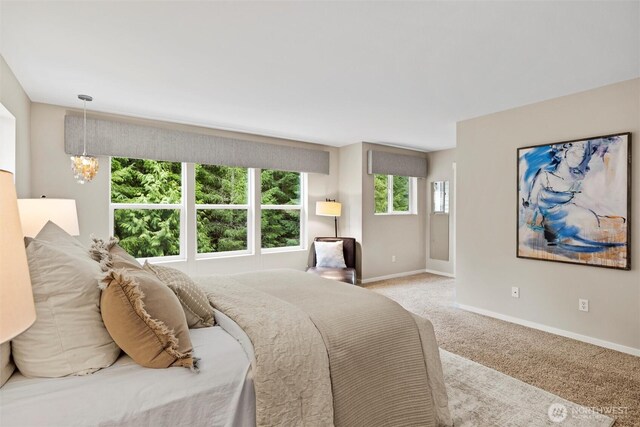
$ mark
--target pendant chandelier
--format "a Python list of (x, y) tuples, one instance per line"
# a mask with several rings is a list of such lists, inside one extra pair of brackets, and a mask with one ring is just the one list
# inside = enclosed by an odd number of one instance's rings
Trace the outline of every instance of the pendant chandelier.
[(71, 156), (71, 165), (74, 177), (79, 184), (83, 184), (86, 182), (90, 182), (96, 175), (99, 169), (98, 159), (93, 156), (87, 156), (86, 151), (86, 102), (94, 99), (88, 95), (78, 95), (78, 98), (83, 101), (84, 117), (84, 127), (83, 150), (82, 155)]

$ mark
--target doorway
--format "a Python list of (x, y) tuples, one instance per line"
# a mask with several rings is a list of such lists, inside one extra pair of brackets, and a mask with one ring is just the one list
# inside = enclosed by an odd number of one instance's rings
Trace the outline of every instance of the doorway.
[(0, 169), (8, 171), (15, 175), (16, 167), (16, 119), (5, 106), (0, 103)]

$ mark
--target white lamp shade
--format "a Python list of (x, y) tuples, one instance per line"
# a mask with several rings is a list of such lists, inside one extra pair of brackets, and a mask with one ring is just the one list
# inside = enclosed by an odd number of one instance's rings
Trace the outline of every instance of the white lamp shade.
[(36, 317), (32, 290), (25, 248), (16, 199), (16, 192), (12, 174), (0, 169), (0, 343), (10, 340), (32, 325)]
[(27, 237), (35, 237), (48, 221), (51, 221), (73, 236), (77, 236), (80, 234), (75, 200), (71, 199), (61, 199), (40, 198), (36, 199), (19, 199), (18, 203), (23, 234)]
[(323, 201), (317, 201), (316, 204), (316, 215), (323, 216), (328, 216), (341, 217), (341, 203), (337, 202)]

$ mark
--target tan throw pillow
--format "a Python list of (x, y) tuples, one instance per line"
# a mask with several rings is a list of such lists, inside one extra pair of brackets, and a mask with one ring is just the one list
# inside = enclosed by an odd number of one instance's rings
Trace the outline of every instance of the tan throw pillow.
[(190, 328), (199, 328), (214, 326), (214, 311), (208, 300), (207, 296), (203, 290), (186, 274), (174, 268), (151, 264), (145, 261), (144, 269), (152, 273), (173, 291), (179, 299), (187, 319), (187, 322)]
[(112, 264), (114, 269), (124, 268), (129, 269), (142, 269), (142, 265), (131, 255), (124, 250), (120, 245), (115, 244), (108, 250), (112, 260)]
[(0, 387), (2, 387), (11, 376), (15, 370), (15, 366), (11, 358), (11, 349), (10, 342), (5, 342), (0, 345)]
[(25, 376), (40, 377), (58, 377), (75, 374), (80, 376), (111, 365), (120, 354), (120, 350), (111, 338), (104, 325), (100, 313), (100, 296), (99, 281), (103, 274), (98, 264), (93, 261), (86, 250), (79, 242), (50, 221), (26, 248), (36, 311), (36, 320), (30, 328), (12, 340), (12, 353), (15, 364)]
[(121, 270), (111, 270), (103, 281), (103, 289), (101, 299), (102, 316), (107, 329), (115, 341), (136, 363), (149, 368), (167, 368), (173, 366), (182, 366), (197, 371), (197, 360), (193, 356), (193, 351), (185, 315), (177, 298), (172, 291), (152, 274), (144, 270)]

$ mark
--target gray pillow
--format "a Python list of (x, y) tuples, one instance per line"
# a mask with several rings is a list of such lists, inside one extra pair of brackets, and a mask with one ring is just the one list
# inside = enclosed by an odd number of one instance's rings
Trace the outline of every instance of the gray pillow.
[(175, 293), (180, 302), (185, 314), (189, 328), (199, 328), (214, 326), (214, 310), (208, 300), (206, 293), (186, 274), (174, 268), (151, 264), (145, 261), (144, 269), (152, 273)]
[(346, 268), (346, 265), (343, 252), (343, 241), (329, 242), (316, 241), (314, 243), (316, 255), (316, 267), (339, 268)]

